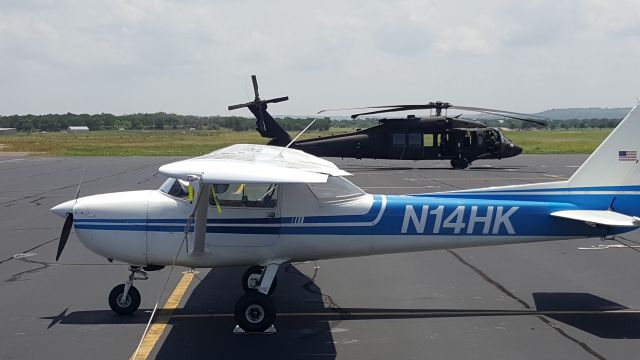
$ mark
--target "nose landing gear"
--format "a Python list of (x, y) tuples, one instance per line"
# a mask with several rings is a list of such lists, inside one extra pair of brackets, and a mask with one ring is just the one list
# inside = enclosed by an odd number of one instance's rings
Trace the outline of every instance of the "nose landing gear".
[(138, 290), (133, 285), (133, 280), (144, 280), (148, 279), (147, 273), (136, 266), (132, 266), (128, 268), (130, 272), (127, 282), (116, 286), (112, 289), (109, 295), (109, 305), (114, 312), (121, 315), (127, 315), (131, 314), (137, 310), (141, 301), (141, 296)]

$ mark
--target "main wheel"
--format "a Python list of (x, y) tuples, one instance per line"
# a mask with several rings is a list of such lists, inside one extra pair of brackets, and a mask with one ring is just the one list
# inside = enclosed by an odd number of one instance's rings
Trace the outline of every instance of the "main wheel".
[(139, 291), (133, 286), (131, 286), (126, 297), (127, 298), (123, 297), (124, 293), (125, 284), (120, 284), (112, 289), (109, 295), (109, 304), (112, 310), (116, 313), (122, 315), (127, 315), (131, 314), (137, 310), (139, 306), (141, 301), (141, 297)]
[(459, 169), (463, 169), (467, 168), (470, 163), (468, 159), (464, 157), (461, 157), (461, 158), (457, 160), (457, 166)]
[(276, 311), (275, 306), (268, 296), (257, 292), (249, 292), (242, 296), (237, 302), (235, 307), (234, 316), (236, 322), (245, 332), (263, 332), (269, 328), (275, 321), (276, 317)]
[[(242, 279), (242, 283), (243, 289), (245, 293), (252, 292), (257, 292), (260, 285), (260, 281), (263, 272), (263, 268), (259, 266), (255, 265), (248, 268), (245, 272)], [(275, 291), (277, 284), (277, 277), (274, 277), (272, 284), (267, 294), (270, 295)]]

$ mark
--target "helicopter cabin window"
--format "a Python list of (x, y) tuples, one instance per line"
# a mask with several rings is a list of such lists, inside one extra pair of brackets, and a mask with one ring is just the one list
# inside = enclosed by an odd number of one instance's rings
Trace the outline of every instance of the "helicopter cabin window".
[(438, 146), (438, 140), (437, 142), (438, 136), (437, 134), (433, 134), (425, 133), (423, 136), (423, 143), (425, 147), (434, 147)]
[(421, 133), (410, 133), (409, 135), (408, 133), (408, 138), (409, 148), (421, 148), (422, 146), (422, 140), (423, 134)]
[(226, 188), (219, 186), (214, 199), (213, 192), (209, 200), (210, 205), (216, 206), (216, 199), (220, 206), (237, 207), (274, 208), (277, 204), (277, 184), (229, 184)]
[(342, 177), (329, 176), (326, 183), (313, 183), (307, 184), (309, 188), (314, 195), (320, 202), (327, 203), (341, 202), (354, 199), (366, 194), (364, 191), (349, 181)]
[(405, 134), (403, 133), (394, 133), (392, 138), (393, 142), (393, 147), (396, 148), (403, 148), (406, 146), (405, 143)]

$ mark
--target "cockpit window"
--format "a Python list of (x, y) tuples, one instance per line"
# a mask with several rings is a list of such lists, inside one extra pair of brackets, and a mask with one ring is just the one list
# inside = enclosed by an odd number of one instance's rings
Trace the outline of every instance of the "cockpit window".
[[(225, 190), (226, 191), (215, 194), (217, 198), (218, 202), (221, 206), (238, 207), (248, 207), (271, 208), (275, 207), (277, 204), (277, 184), (230, 184)], [(215, 206), (215, 200), (212, 195), (209, 201), (210, 205)]]
[(188, 198), (188, 189), (189, 183), (186, 181), (177, 179), (169, 178), (161, 187), (159, 190), (169, 195), (174, 197), (183, 199), (184, 198)]
[(350, 200), (365, 195), (365, 192), (349, 181), (342, 177), (338, 177), (330, 176), (326, 183), (318, 183), (308, 184), (308, 187), (319, 201), (329, 203)]

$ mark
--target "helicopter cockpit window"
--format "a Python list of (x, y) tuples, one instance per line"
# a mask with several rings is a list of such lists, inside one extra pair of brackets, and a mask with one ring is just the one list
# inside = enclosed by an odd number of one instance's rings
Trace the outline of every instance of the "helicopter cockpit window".
[(189, 183), (186, 181), (172, 178), (168, 178), (165, 182), (160, 188), (159, 190), (173, 197), (179, 198), (181, 199), (188, 198), (188, 191)]
[[(227, 188), (223, 191), (215, 194), (217, 198), (218, 202), (221, 206), (236, 207), (247, 207), (272, 208), (277, 205), (277, 184), (229, 184)], [(209, 201), (210, 205), (215, 206), (215, 200), (212, 195)]]
[(340, 202), (354, 199), (366, 194), (364, 191), (349, 181), (342, 177), (338, 177), (330, 176), (326, 183), (311, 183), (307, 185), (318, 200), (325, 203)]

